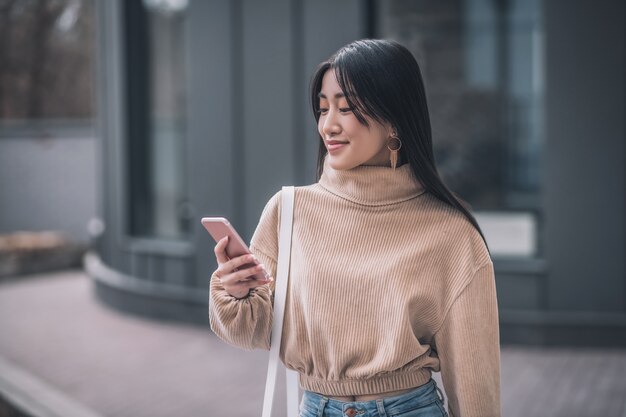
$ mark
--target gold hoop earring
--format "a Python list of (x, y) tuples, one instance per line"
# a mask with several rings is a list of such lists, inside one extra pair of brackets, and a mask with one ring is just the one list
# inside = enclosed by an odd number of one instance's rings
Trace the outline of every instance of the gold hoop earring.
[[(387, 142), (387, 147), (391, 152), (390, 160), (391, 162), (392, 167), (395, 171), (397, 165), (398, 157), (398, 152), (402, 145), (402, 143), (398, 136), (394, 135), (392, 137), (391, 135), (391, 140)], [(397, 147), (391, 146), (390, 148), (390, 145), (393, 140), (397, 140)]]

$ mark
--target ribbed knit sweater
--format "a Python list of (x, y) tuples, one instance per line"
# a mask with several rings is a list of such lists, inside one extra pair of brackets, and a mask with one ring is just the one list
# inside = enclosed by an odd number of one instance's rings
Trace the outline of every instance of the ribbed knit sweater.
[[(361, 166), (348, 170), (334, 170), (325, 159), (322, 177), (316, 184), (296, 187), (290, 271), (280, 356), (285, 366), (298, 372), (301, 389), (328, 395), (364, 395), (413, 388), (428, 382), (432, 372), (440, 372), (452, 417), (481, 417), (500, 416), (500, 360), (498, 314), (493, 263), (478, 231), (460, 212), (428, 193), (414, 177), (408, 163), (397, 167)], [(275, 281), (255, 288), (245, 298), (237, 299), (226, 292), (214, 273), (210, 282), (209, 319), (212, 331), (227, 343), (245, 349), (270, 349)], [(272, 276), (276, 277), (281, 198), (281, 189), (266, 204), (250, 243), (250, 249)]]

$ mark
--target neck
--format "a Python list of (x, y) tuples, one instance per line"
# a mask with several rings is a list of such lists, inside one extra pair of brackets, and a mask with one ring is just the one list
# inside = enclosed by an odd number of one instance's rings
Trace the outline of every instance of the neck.
[(411, 199), (422, 194), (425, 190), (421, 183), (415, 178), (409, 164), (398, 165), (395, 170), (389, 166), (373, 165), (361, 165), (348, 170), (338, 170), (330, 167), (328, 154), (325, 155), (323, 171), (318, 183), (332, 193), (351, 201), (363, 205), (376, 206), (396, 203)]

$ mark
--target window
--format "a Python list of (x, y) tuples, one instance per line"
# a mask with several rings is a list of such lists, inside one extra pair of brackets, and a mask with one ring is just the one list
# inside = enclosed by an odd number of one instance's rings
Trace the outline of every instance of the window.
[(127, 116), (127, 164), (129, 179), (127, 191), (129, 214), (128, 229), (130, 236), (180, 240), (185, 238), (191, 229), (187, 199), (186, 162), (187, 141), (186, 132), (186, 75), (184, 34), (186, 1), (130, 0), (124, 2), (126, 39), (126, 89), (128, 107)]
[(94, 110), (93, 87), (94, 39), (94, 13), (92, 0), (5, 0), (0, 5), (0, 127), (4, 136), (23, 133), (32, 136), (33, 132), (43, 131), (48, 132), (69, 127), (91, 127)]

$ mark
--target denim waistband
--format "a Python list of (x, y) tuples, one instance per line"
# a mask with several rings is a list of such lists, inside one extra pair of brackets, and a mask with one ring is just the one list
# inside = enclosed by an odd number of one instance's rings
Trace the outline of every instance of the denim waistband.
[(319, 417), (323, 415), (323, 409), (327, 415), (341, 415), (351, 408), (359, 411), (357, 415), (366, 416), (383, 416), (391, 414), (398, 414), (407, 410), (425, 406), (439, 400), (443, 403), (443, 395), (437, 385), (435, 380), (431, 378), (428, 382), (410, 391), (400, 395), (365, 401), (344, 401), (330, 398), (314, 392), (305, 390), (301, 402), (301, 407), (305, 407), (312, 411), (318, 412)]

